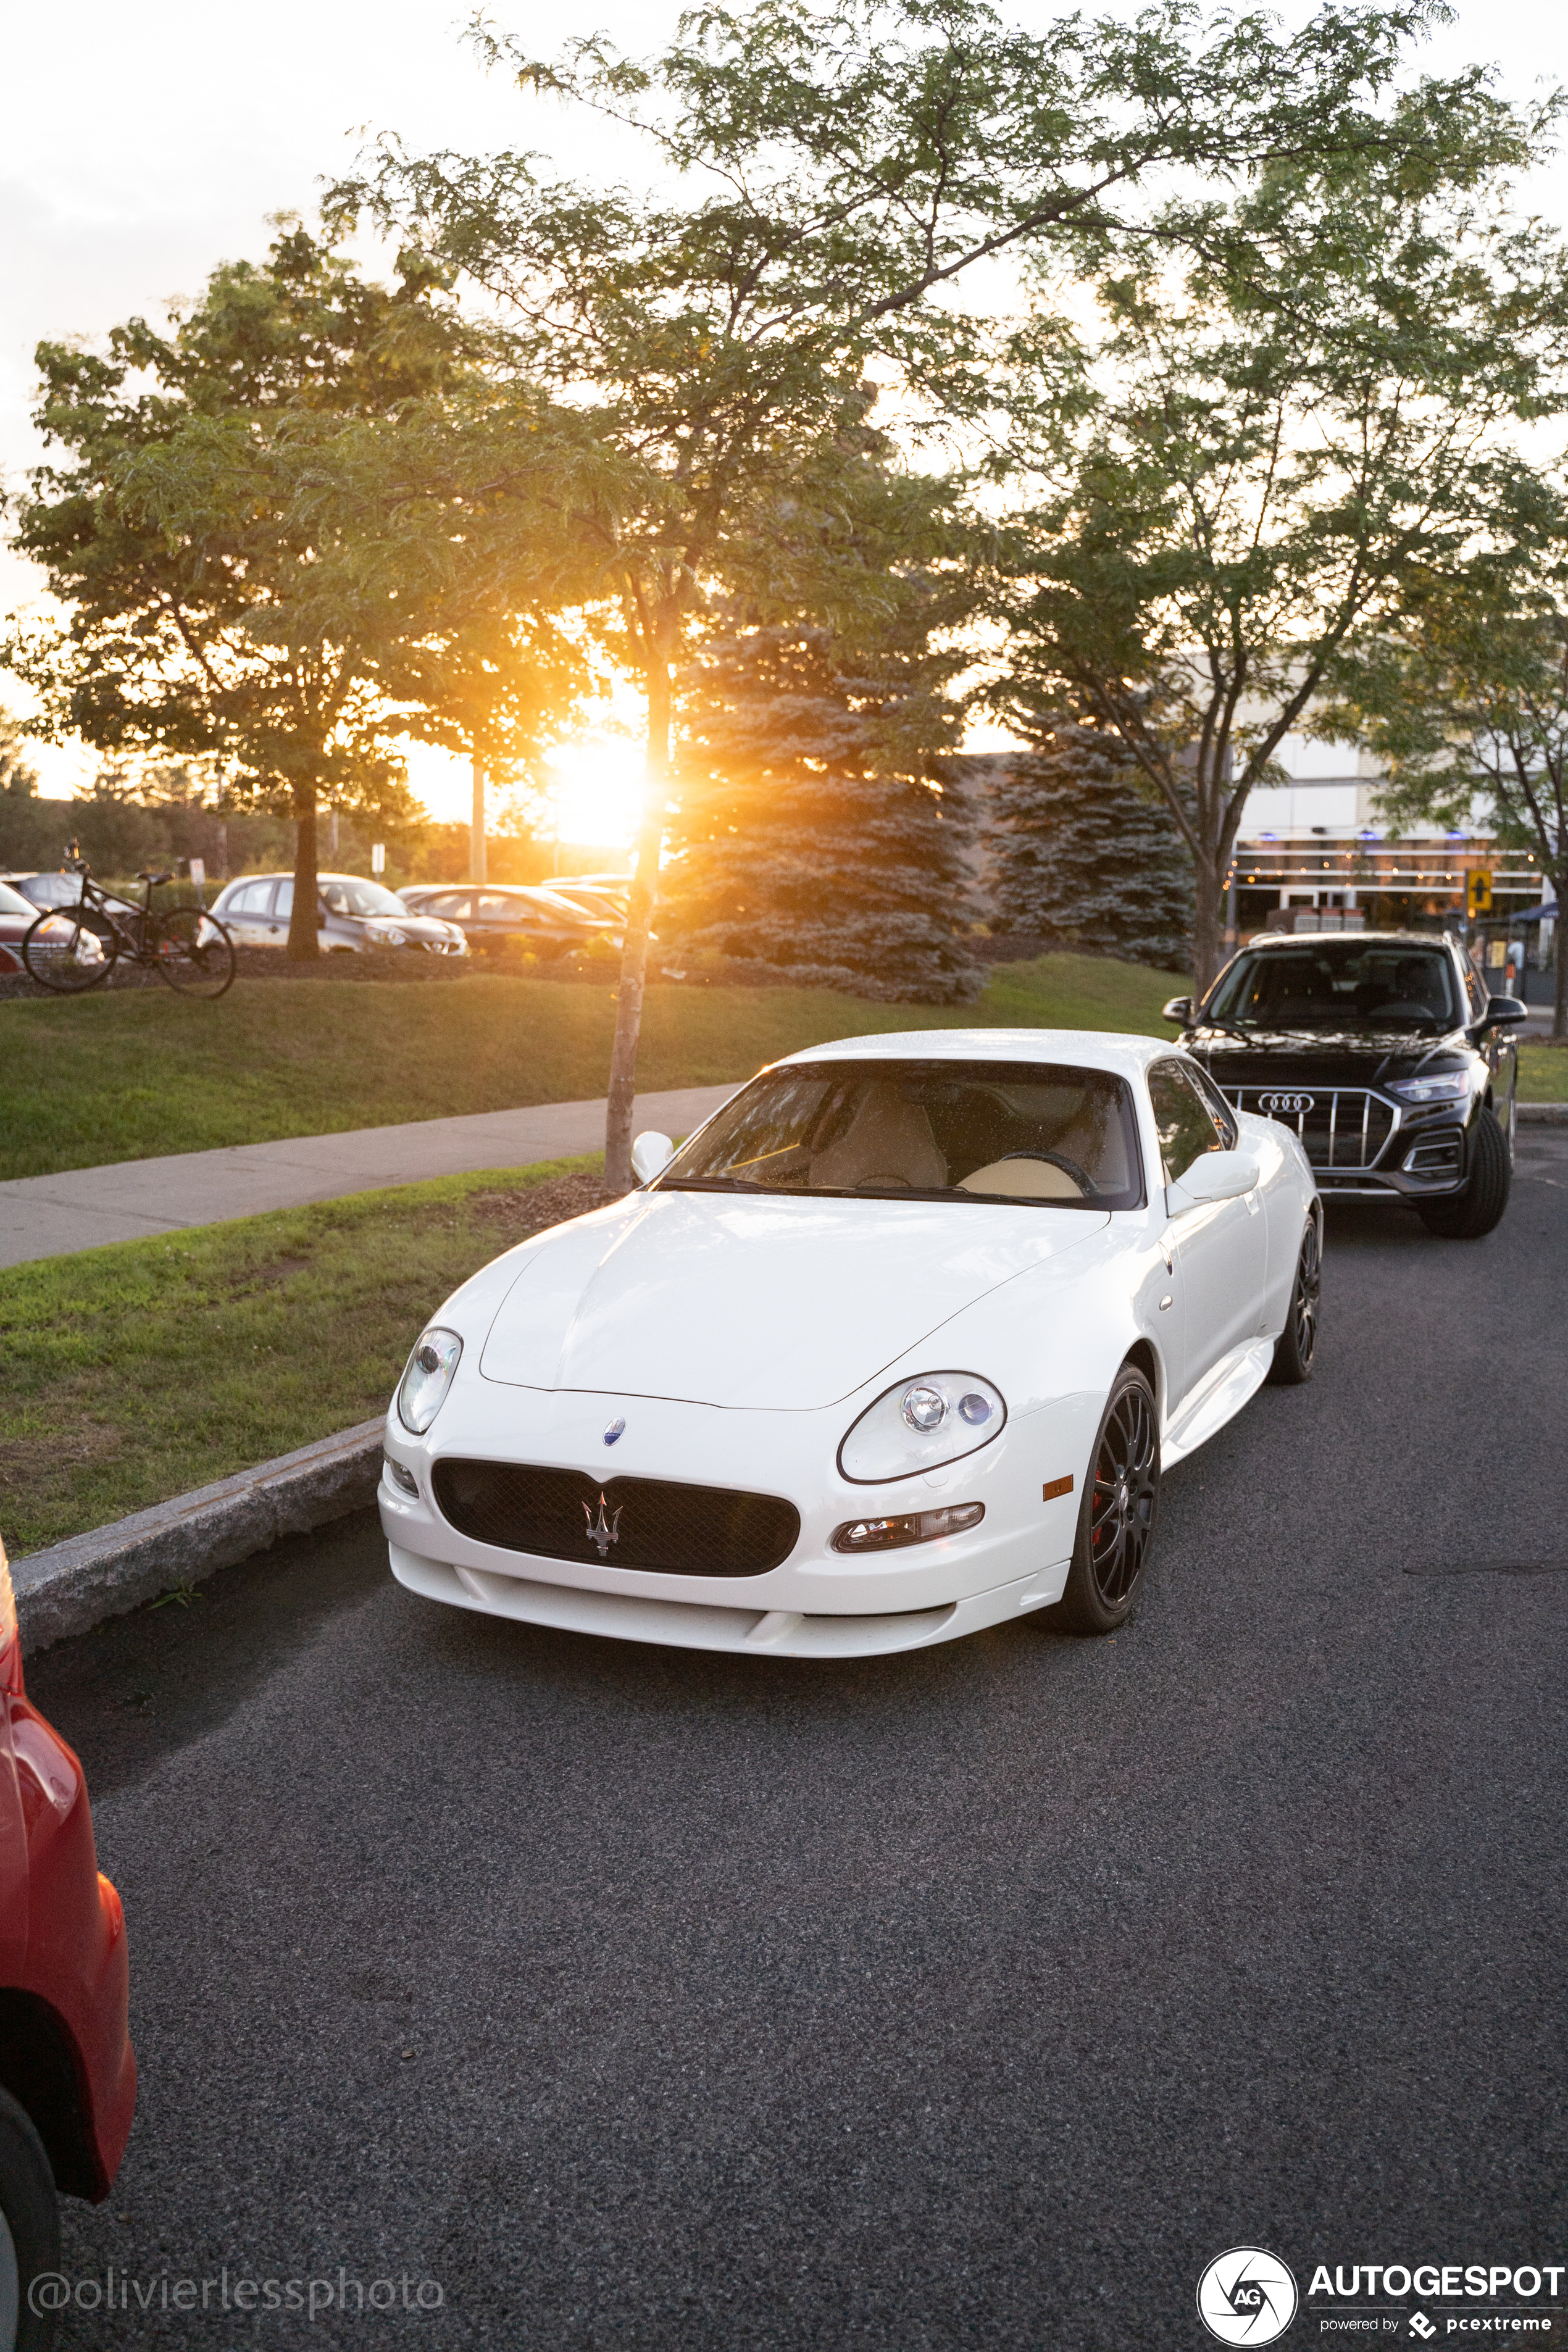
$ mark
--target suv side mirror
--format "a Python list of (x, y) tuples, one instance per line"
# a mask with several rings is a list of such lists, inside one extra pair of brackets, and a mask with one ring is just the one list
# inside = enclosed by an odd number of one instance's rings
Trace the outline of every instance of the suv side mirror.
[(1528, 1020), (1528, 1008), (1521, 1000), (1508, 996), (1489, 996), (1482, 1027), (1517, 1026)]
[(665, 1134), (649, 1130), (641, 1134), (634, 1140), (630, 1155), (633, 1172), (639, 1185), (646, 1185), (660, 1173), (674, 1156), (673, 1141)]
[(1169, 999), (1163, 1009), (1162, 1016), (1164, 1020), (1184, 1025), (1190, 1024), (1193, 1017), (1193, 999), (1186, 994)]

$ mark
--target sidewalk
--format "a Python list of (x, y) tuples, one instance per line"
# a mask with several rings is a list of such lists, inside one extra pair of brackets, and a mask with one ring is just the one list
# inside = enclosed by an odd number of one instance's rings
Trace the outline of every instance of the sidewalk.
[[(584, 1154), (603, 1149), (605, 1104), (596, 1099), (422, 1121), (145, 1160), (0, 1182), (0, 1268), (90, 1247), (442, 1176)], [(738, 1090), (733, 1085), (649, 1094), (637, 1098), (633, 1133), (652, 1128), (680, 1139)]]

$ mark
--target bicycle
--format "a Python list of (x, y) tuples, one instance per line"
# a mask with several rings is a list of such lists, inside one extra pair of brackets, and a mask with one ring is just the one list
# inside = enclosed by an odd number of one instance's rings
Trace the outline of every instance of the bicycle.
[(61, 869), (79, 876), (82, 897), (75, 908), (46, 909), (29, 928), (21, 943), (22, 961), (30, 976), (44, 988), (61, 994), (79, 994), (105, 983), (121, 956), (155, 973), (179, 992), (216, 1001), (231, 985), (237, 968), (234, 946), (227, 929), (203, 909), (183, 907), (155, 917), (152, 908), (153, 889), (174, 879), (171, 874), (142, 870), (136, 877), (147, 887), (142, 904), (107, 892), (90, 877), (90, 869), (72, 843)]

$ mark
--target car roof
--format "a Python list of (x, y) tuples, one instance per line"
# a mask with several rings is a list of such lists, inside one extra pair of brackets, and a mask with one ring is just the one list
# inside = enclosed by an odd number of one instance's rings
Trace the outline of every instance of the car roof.
[(1178, 1052), (1173, 1043), (1132, 1034), (1069, 1029), (984, 1027), (895, 1032), (824, 1043), (783, 1058), (774, 1067), (809, 1065), (816, 1061), (920, 1059), (1071, 1064), (1131, 1077), (1158, 1059), (1171, 1057)]
[(1261, 933), (1247, 942), (1247, 949), (1267, 951), (1310, 943), (1315, 946), (1326, 940), (1354, 940), (1358, 944), (1375, 943), (1429, 949), (1458, 946), (1453, 934), (1447, 931), (1437, 933), (1387, 929), (1365, 930), (1290, 933)]

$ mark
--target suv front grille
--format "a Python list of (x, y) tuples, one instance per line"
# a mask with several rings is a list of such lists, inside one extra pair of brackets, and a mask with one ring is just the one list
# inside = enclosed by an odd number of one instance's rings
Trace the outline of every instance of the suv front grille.
[(1373, 1168), (1398, 1123), (1398, 1114), (1387, 1101), (1367, 1089), (1283, 1085), (1226, 1089), (1227, 1097), (1237, 1109), (1275, 1118), (1297, 1134), (1313, 1168), (1358, 1170)]
[(783, 1498), (683, 1483), (623, 1476), (600, 1483), (575, 1470), (447, 1457), (435, 1465), (431, 1482), (438, 1507), (454, 1528), (485, 1544), (537, 1556), (670, 1574), (737, 1577), (762, 1575), (784, 1562), (799, 1538), (800, 1517), (795, 1506)]

